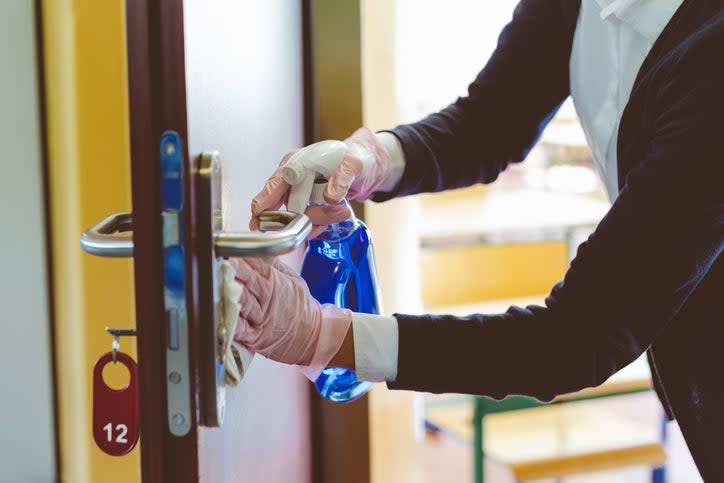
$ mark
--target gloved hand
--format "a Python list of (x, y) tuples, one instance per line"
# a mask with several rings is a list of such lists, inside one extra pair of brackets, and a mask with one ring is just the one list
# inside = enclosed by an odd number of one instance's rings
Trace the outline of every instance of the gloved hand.
[[(391, 190), (397, 182), (397, 176), (394, 176), (390, 155), (376, 135), (369, 128), (361, 127), (348, 138), (344, 140), (347, 150), (340, 163), (332, 169), (323, 197), (331, 205), (307, 207), (305, 212), (310, 218), (314, 226), (324, 226), (341, 221), (350, 216), (349, 210), (342, 205), (336, 205), (344, 198), (360, 201), (367, 200), (374, 192)], [(290, 185), (282, 178), (282, 169), (291, 156), (299, 150), (295, 150), (286, 155), (277, 169), (267, 181), (264, 187), (254, 198), (251, 205), (252, 214), (251, 229), (258, 229), (258, 216), (262, 211), (279, 209), (282, 204), (286, 204), (289, 195)], [(321, 230), (314, 230), (317, 235)]]
[(236, 279), (246, 287), (240, 298), (240, 318), (234, 338), (250, 350), (282, 363), (300, 365), (303, 373), (312, 381), (316, 380), (321, 372), (329, 363), (341, 347), (352, 321), (352, 312), (329, 304), (321, 305), (312, 297), (304, 280), (280, 261), (260, 258), (240, 258), (230, 260), (236, 271)]

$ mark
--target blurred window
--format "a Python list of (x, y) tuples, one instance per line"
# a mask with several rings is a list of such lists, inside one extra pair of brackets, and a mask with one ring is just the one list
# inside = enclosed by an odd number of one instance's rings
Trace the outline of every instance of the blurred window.
[[(539, 297), (563, 276), (580, 243), (586, 239), (611, 206), (591, 155), (570, 98), (562, 106), (524, 162), (512, 164), (493, 184), (420, 197), (420, 214), (417, 223), (420, 238), (421, 298), (426, 309), (436, 310), (448, 306), (527, 297)], [(445, 107), (467, 93), (467, 88), (494, 52), (500, 32), (511, 19), (518, 0), (497, 0), (493, 2), (466, 0), (396, 0), (395, 57), (395, 86), (400, 122), (413, 122)], [(543, 76), (546, 72), (530, 72), (530, 76)]]
[[(441, 109), (466, 93), (468, 85), (483, 67), (495, 49), (499, 33), (511, 19), (517, 0), (497, 0), (493, 2), (480, 2), (468, 0), (397, 0), (396, 33), (396, 88), (401, 122), (412, 122)], [(589, 151), (570, 98), (564, 104), (524, 163), (512, 165), (500, 178), (487, 189), (488, 196), (503, 191), (510, 197), (512, 193), (519, 193), (521, 201), (532, 196), (548, 197), (543, 201), (558, 213), (551, 213), (551, 223), (565, 222), (568, 215), (573, 223), (585, 221), (589, 224), (596, 222), (608, 208), (607, 198)], [(509, 215), (526, 224), (525, 216), (514, 201), (500, 208), (510, 211)], [(531, 72), (531, 75), (546, 75), (539, 72)]]

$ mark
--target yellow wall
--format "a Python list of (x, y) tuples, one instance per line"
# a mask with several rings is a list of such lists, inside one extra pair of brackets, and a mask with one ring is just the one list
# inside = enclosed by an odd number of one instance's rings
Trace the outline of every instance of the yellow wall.
[[(135, 325), (132, 293), (132, 268), (129, 260), (101, 259), (83, 254), (79, 247), (79, 235), (86, 227), (111, 212), (130, 210), (130, 180), (124, 0), (42, 0), (42, 19), (49, 160), (49, 177), (55, 325), (56, 369), (61, 481), (75, 483), (127, 483), (140, 480), (139, 448), (124, 457), (116, 458), (103, 454), (94, 444), (91, 431), (91, 370), (96, 359), (110, 348), (111, 339), (102, 329), (107, 325), (131, 327)], [(123, 340), (122, 349), (135, 357), (135, 340)]]

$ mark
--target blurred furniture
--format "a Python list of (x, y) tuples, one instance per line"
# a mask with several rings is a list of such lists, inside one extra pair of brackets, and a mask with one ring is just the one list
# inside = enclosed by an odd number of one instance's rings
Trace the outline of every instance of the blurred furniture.
[[(485, 482), (484, 461), (487, 455), (509, 467), (519, 482), (550, 477), (562, 477), (572, 474), (641, 465), (652, 466), (652, 483), (663, 483), (665, 479), (663, 442), (665, 435), (663, 429), (638, 425), (581, 404), (565, 404), (607, 397), (612, 397), (648, 391), (652, 388), (647, 362), (644, 355), (599, 386), (560, 396), (549, 404), (530, 397), (512, 395), (500, 401), (481, 396), (466, 398), (465, 403), (439, 410), (431, 409), (428, 419), (434, 427), (449, 428), (473, 443), (475, 483)], [(434, 308), (430, 311), (463, 315), (473, 313), (499, 313), (514, 305), (523, 306), (542, 303), (544, 296), (537, 296)], [(485, 433), (494, 433), (496, 437), (486, 440)], [(494, 414), (496, 418), (486, 421), (486, 417)], [(505, 418), (497, 417), (503, 413), (508, 413)]]
[(586, 196), (533, 190), (496, 191), (480, 186), (420, 197), (420, 217), (418, 226), (421, 248), (421, 261), (422, 297), (427, 310), (433, 306), (471, 303), (516, 297), (532, 296), (546, 292), (563, 276), (578, 244), (587, 237), (608, 208), (608, 202)]
[[(517, 481), (529, 481), (546, 478), (560, 478), (577, 474), (639, 466), (660, 467), (665, 460), (665, 453), (655, 428), (624, 419), (599, 408), (580, 403), (562, 405), (558, 404), (498, 414), (488, 417), (485, 422), (486, 432), (495, 435), (485, 441), (485, 454), (494, 461), (505, 465)], [(478, 417), (479, 406), (468, 399), (446, 406), (429, 408), (427, 417), (431, 424), (443, 431), (449, 431), (464, 438), (468, 442), (482, 436), (483, 419)], [(475, 476), (475, 481), (483, 481), (482, 443), (475, 446), (476, 454), (475, 463), (480, 470)]]
[[(473, 313), (502, 313), (511, 305), (541, 304), (553, 284), (562, 278), (579, 243), (585, 239), (608, 209), (610, 203), (594, 196), (533, 189), (492, 189), (476, 185), (470, 188), (421, 197), (420, 239), (423, 301), (427, 312), (466, 315)], [(485, 397), (474, 397), (458, 407), (432, 408), (427, 419), (429, 424), (451, 429), (473, 443), (475, 483), (484, 483), (484, 461), (486, 454), (507, 465), (519, 481), (639, 465), (651, 466), (653, 483), (663, 483), (665, 475), (662, 465), (665, 458), (659, 428), (643, 427), (585, 405), (568, 403), (629, 394), (651, 390), (650, 374), (645, 359), (641, 358), (612, 377), (601, 386), (562, 396), (548, 405), (531, 397), (513, 396), (498, 401)], [(484, 439), (486, 432), (495, 433), (495, 438)], [(512, 183), (520, 186), (520, 180), (512, 179)]]
[[(512, 396), (499, 401), (484, 397), (475, 397), (474, 402), (473, 427), (475, 482), (484, 483), (484, 471), (483, 466), (486, 450), (493, 456), (509, 463), (519, 482), (549, 477), (561, 477), (573, 474), (640, 465), (652, 466), (652, 483), (664, 482), (664, 468), (665, 454), (657, 428), (638, 425), (614, 417), (596, 409), (589, 409), (579, 404), (569, 406), (561, 404), (630, 394), (650, 390), (651, 383), (645, 359), (641, 358), (602, 385), (559, 397), (540, 411), (539, 417), (526, 420), (526, 411), (517, 412), (521, 409), (541, 407), (547, 405), (535, 399), (521, 396)], [(509, 411), (516, 411), (513, 417), (521, 417), (518, 428), (529, 433), (512, 431), (509, 425), (493, 424), (487, 430), (494, 433), (499, 443), (487, 450), (484, 441), (485, 416)], [(529, 442), (533, 441), (534, 451), (520, 451), (521, 437)]]

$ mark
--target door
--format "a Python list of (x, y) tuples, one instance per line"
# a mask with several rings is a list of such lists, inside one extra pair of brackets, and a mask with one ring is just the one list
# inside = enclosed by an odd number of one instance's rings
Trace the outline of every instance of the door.
[[(214, 369), (208, 365), (210, 322), (204, 313), (208, 309), (202, 273), (208, 261), (197, 228), (208, 222), (196, 196), (205, 189), (192, 171), (204, 152), (218, 151), (223, 175), (224, 229), (244, 232), (247, 226), (250, 200), (286, 150), (304, 143), (302, 27), (302, 2), (283, 0), (260, 1), (215, 0), (159, 1), (127, 0), (127, 11), (133, 198), (133, 231), (140, 380), (143, 482), (304, 482), (310, 480), (311, 470), (308, 382), (293, 368), (258, 359), (238, 388), (227, 388), (223, 423), (214, 428), (214, 390)], [(181, 219), (186, 285), (187, 335), (178, 324), (175, 334), (188, 342), (188, 392), (180, 395), (168, 389), (171, 365), (179, 363), (169, 356), (168, 290), (163, 288), (169, 277), (164, 271), (165, 242), (163, 213), (167, 201), (161, 192), (160, 143), (164, 133), (176, 135), (183, 168), (185, 210)]]
[[(303, 482), (370, 481), (366, 397), (341, 408), (309, 394), (311, 385), (294, 369), (257, 358), (239, 387), (224, 390), (219, 347), (224, 341), (218, 326), (218, 280), (214, 278), (213, 261), (218, 256), (273, 254), (302, 243), (310, 227), (308, 219), (287, 213), (268, 214), (271, 225), (287, 225), (280, 233), (258, 236), (245, 233), (250, 199), (289, 148), (312, 142), (311, 125), (330, 121), (313, 117), (312, 54), (311, 1), (271, 0), (266, 2), (226, 0), (126, 0), (133, 212), (107, 217), (84, 235), (85, 250), (109, 256), (134, 256), (134, 267), (139, 378), (142, 476), (144, 482)], [(223, 181), (210, 176), (220, 164)], [(216, 213), (216, 195), (224, 207)], [(120, 232), (133, 228), (132, 239)]]

